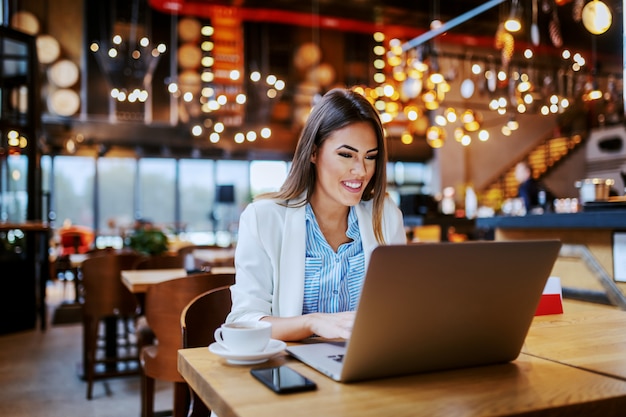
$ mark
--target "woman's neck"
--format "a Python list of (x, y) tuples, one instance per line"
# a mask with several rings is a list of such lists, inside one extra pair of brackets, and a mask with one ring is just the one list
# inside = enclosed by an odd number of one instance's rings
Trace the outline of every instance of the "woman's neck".
[(346, 235), (348, 224), (348, 219), (349, 207), (345, 206), (328, 205), (322, 204), (318, 201), (311, 199), (310, 203), (316, 218), (319, 227), (327, 242), (333, 249), (336, 252), (341, 244), (347, 243), (351, 241)]
[(317, 219), (318, 223), (322, 222), (325, 224), (332, 224), (339, 225), (343, 223), (347, 224), (347, 220), (349, 211), (349, 207), (344, 205), (338, 204), (333, 201), (324, 201), (320, 199), (318, 195), (315, 193), (311, 196), (309, 201)]

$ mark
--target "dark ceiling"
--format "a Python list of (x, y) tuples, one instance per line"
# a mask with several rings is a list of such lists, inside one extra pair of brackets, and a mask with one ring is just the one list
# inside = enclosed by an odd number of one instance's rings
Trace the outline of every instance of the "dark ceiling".
[[(190, 15), (207, 18), (220, 6), (237, 7), (244, 21), (274, 23), (286, 25), (318, 27), (322, 31), (328, 28), (350, 33), (371, 34), (378, 28), (388, 34), (393, 33), (407, 41), (428, 31), (430, 23), (435, 17), (445, 23), (486, 4), (495, 4), (496, 0), (432, 0), (426, 1), (378, 0), (147, 0), (160, 21), (153, 23), (167, 25), (171, 20), (169, 14), (181, 16)], [(136, 123), (116, 123), (116, 129), (106, 129), (108, 102), (97, 99), (101, 91), (93, 89), (99, 93), (88, 95), (93, 98), (88, 109), (90, 120), (84, 123), (76, 121), (72, 130), (56, 119), (47, 121), (50, 136), (63, 140), (73, 132), (80, 132), (105, 150), (124, 142), (124, 138), (132, 137), (144, 153), (153, 146), (155, 153), (165, 150), (182, 154), (192, 148), (212, 157), (253, 158), (257, 159), (287, 157), (293, 148), (296, 135), (290, 126), (275, 126), (272, 142), (246, 147), (224, 143), (219, 146), (192, 138), (184, 126), (170, 126), (166, 129), (162, 128), (162, 122), (169, 123), (170, 111), (169, 105), (153, 111), (153, 123), (137, 130)], [(604, 56), (611, 57), (611, 68), (622, 68), (622, 0), (604, 0), (613, 11), (613, 24), (605, 34), (593, 36), (573, 16), (574, 0), (518, 0), (523, 9), (523, 30), (515, 36), (515, 51), (521, 51), (525, 45), (531, 46), (530, 30), (532, 3), (536, 1), (540, 44), (534, 48), (549, 59), (560, 54), (560, 48), (555, 48), (551, 40), (549, 25), (555, 14), (544, 12), (544, 6), (554, 11), (559, 21), (563, 47), (579, 52), (595, 50), (598, 55), (597, 62), (605, 63)], [(452, 28), (437, 38), (443, 42), (453, 42), (470, 47), (474, 45), (493, 49), (498, 25), (508, 15), (512, 0), (504, 0), (502, 3)], [(423, 141), (415, 141), (413, 150), (404, 146), (397, 152), (406, 160), (428, 160), (433, 150)], [(87, 22), (87, 30), (99, 31), (103, 14), (94, 13), (93, 22)], [(162, 103), (170, 103), (165, 89), (154, 89), (155, 103), (159, 102), (156, 94), (162, 90)], [(107, 84), (93, 75), (89, 84), (103, 87)], [(276, 62), (288, 62), (293, 51), (289, 50)], [(338, 61), (347, 61), (346, 55), (336, 53)], [(90, 8), (102, 7), (99, 2), (88, 2)], [(167, 36), (166, 30), (156, 31), (159, 36)], [(157, 69), (167, 72), (169, 67), (160, 65)], [(98, 118), (93, 115), (102, 115), (101, 124)], [(180, 144), (180, 152), (173, 147)], [(100, 108), (91, 103), (98, 101)], [(121, 0), (116, 3), (131, 4)], [(395, 153), (392, 145), (390, 155)], [(346, 52), (338, 47), (337, 51)]]
[[(163, 10), (176, 3), (179, 12), (187, 10), (202, 14), (202, 10), (216, 5), (237, 6), (245, 10), (252, 9), (268, 11), (267, 16), (271, 21), (273, 9), (276, 13), (285, 11), (373, 23), (378, 23), (388, 27), (399, 27), (412, 30), (418, 33), (426, 31), (434, 18), (438, 18), (444, 23), (473, 10), (477, 7), (491, 2), (483, 0), (432, 0), (428, 1), (386, 0), (245, 0), (150, 0), (153, 7)], [(522, 10), (524, 24), (521, 32), (515, 35), (517, 42), (530, 44), (530, 28), (532, 20), (533, 1), (536, 5), (540, 43), (537, 48), (549, 49), (554, 48), (549, 31), (550, 21), (555, 19), (555, 10), (564, 47), (577, 51), (589, 51), (595, 49), (599, 55), (622, 55), (623, 0), (604, 0), (613, 13), (613, 22), (611, 28), (603, 35), (592, 35), (586, 30), (581, 22), (574, 19), (574, 9), (589, 0), (518, 0)], [(509, 13), (512, 2), (507, 0), (501, 3), (448, 31), (448, 35), (473, 37), (488, 42), (495, 36), (499, 24)]]

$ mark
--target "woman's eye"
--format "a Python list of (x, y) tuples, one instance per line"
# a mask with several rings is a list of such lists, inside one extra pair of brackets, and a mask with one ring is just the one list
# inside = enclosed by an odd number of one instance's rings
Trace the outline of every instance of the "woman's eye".
[(346, 158), (351, 158), (352, 156), (351, 154), (343, 152), (341, 152), (340, 151), (339, 156)]
[(371, 160), (375, 160), (377, 159), (377, 155), (368, 155), (367, 154), (366, 159)]

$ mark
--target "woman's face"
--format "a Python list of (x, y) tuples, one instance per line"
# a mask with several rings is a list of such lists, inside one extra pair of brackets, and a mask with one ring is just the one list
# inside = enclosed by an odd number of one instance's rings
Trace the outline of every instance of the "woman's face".
[(379, 150), (375, 131), (368, 122), (356, 122), (332, 133), (312, 155), (311, 160), (315, 165), (317, 177), (312, 200), (325, 205), (353, 206), (359, 203), (364, 190), (374, 174)]

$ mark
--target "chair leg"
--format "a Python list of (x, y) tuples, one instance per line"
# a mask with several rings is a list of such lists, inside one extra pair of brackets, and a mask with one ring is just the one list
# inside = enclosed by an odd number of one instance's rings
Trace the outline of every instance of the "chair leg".
[(95, 375), (95, 359), (97, 346), (98, 330), (98, 323), (88, 317), (84, 322), (84, 349), (83, 356), (84, 364), (83, 366), (87, 383), (87, 399), (91, 401), (92, 397), (93, 383)]
[(141, 417), (154, 417), (154, 395), (155, 380), (142, 372), (141, 375)]
[(87, 376), (88, 354), (89, 343), (88, 338), (88, 329), (87, 318), (83, 318), (83, 338), (82, 367), (82, 376), (85, 380)]
[(92, 346), (94, 342), (91, 340), (91, 327), (87, 321), (84, 330), (85, 334), (84, 347), (85, 353), (84, 351), (83, 358), (84, 362), (83, 366), (84, 372), (84, 376), (87, 382), (87, 391), (86, 395), (88, 400), (92, 400), (92, 395), (94, 372), (93, 368), (94, 366), (92, 359), (93, 355), (91, 352)]
[(186, 417), (189, 409), (190, 399), (190, 394), (189, 389), (187, 383), (183, 382), (175, 382), (174, 385), (173, 415), (173, 417)]

